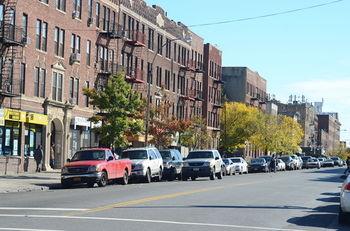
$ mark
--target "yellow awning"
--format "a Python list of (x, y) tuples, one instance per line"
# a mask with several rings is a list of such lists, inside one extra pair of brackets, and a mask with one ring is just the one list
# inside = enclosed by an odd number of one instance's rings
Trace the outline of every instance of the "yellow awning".
[(5, 114), (4, 118), (5, 120), (21, 122), (26, 122), (26, 112), (18, 110), (12, 109), (6, 109), (5, 107)]
[(26, 117), (26, 122), (29, 123), (34, 124), (43, 125), (47, 126), (48, 124), (48, 116), (43, 114), (34, 113), (30, 112), (27, 112)]

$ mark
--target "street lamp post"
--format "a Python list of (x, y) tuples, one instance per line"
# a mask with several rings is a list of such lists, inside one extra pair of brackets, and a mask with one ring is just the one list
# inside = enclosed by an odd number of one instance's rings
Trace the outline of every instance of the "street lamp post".
[[(181, 40), (185, 39), (184, 40), (189, 43), (192, 41), (192, 37), (188, 35), (185, 35), (187, 36), (183, 38), (179, 38), (168, 40), (159, 48), (158, 46), (158, 49), (155, 53), (151, 63), (150, 70), (148, 70), (147, 75), (147, 96), (146, 107), (145, 132), (145, 146), (147, 147), (149, 143), (148, 140), (149, 133), (150, 113), (150, 106), (151, 86), (151, 81), (150, 81), (153, 77), (153, 66), (155, 61), (158, 54), (158, 50), (163, 48), (164, 47), (168, 44), (174, 41)], [(171, 61), (172, 63), (173, 59), (171, 56)]]

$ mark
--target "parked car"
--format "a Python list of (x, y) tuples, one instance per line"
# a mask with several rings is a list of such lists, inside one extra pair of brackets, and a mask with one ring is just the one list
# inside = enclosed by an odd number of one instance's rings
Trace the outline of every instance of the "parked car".
[(248, 171), (248, 164), (243, 158), (239, 157), (233, 157), (235, 158), (230, 158), (234, 165), (234, 173), (238, 173), (241, 174), (246, 173), (247, 175)]
[(224, 158), (223, 161), (225, 166), (224, 175), (230, 175), (235, 174), (235, 166), (231, 159), (227, 158)]
[(342, 224), (348, 222), (350, 223), (350, 176), (348, 176), (344, 183), (343, 183), (340, 195), (340, 206), (338, 220), (339, 218), (339, 223)]
[(307, 169), (312, 168), (316, 168), (320, 169), (321, 168), (321, 164), (317, 158), (311, 157), (313, 158), (309, 158), (307, 161), (306, 166)]
[(269, 167), (265, 159), (263, 158), (255, 158), (257, 159), (252, 159), (249, 166), (249, 172), (269, 172)]
[(294, 163), (295, 169), (300, 169), (298, 170), (302, 169), (302, 166), (303, 162), (301, 158), (300, 158), (296, 155), (291, 155), (290, 157), (292, 158)]
[(323, 162), (322, 167), (334, 167), (335, 165), (333, 160), (329, 158), (327, 160), (326, 158)]
[(321, 167), (323, 167), (324, 161), (327, 159), (322, 157), (321, 157), (316, 159), (320, 160), (319, 161), (321, 165)]
[(216, 150), (199, 150), (197, 151), (191, 151), (185, 159), (183, 164), (182, 173), (182, 178), (185, 182), (189, 177), (193, 180), (199, 177), (208, 177), (212, 180), (215, 180), (215, 175), (218, 179), (222, 179), (223, 173), (223, 167), (222, 169), (223, 162), (221, 158), (220, 153)]
[(67, 162), (64, 166), (61, 171), (61, 183), (64, 188), (70, 187), (74, 184), (83, 183), (87, 183), (89, 187), (93, 187), (96, 182), (100, 187), (105, 187), (110, 180), (116, 180), (123, 185), (128, 184), (128, 180), (131, 172), (131, 160), (117, 160), (111, 150), (106, 148), (94, 148), (92, 149), (87, 149), (78, 151), (74, 154), (72, 158), (67, 160)]
[(163, 150), (159, 151), (161, 155), (162, 156), (164, 169), (163, 170), (163, 178), (168, 180), (181, 179), (183, 163), (183, 157), (181, 153), (178, 150), (174, 149), (169, 149), (167, 150)]
[(288, 170), (295, 170), (296, 168), (296, 163), (291, 156), (282, 156), (277, 159), (280, 159), (285, 163), (287, 171)]
[(122, 152), (122, 159), (128, 158), (132, 161), (132, 165), (131, 178), (142, 179), (145, 183), (149, 183), (153, 180), (151, 179), (156, 177), (159, 182), (162, 178), (163, 170), (163, 160), (160, 153), (159, 153), (158, 149), (154, 148), (131, 148), (133, 149), (128, 149)]
[(279, 171), (286, 171), (286, 165), (281, 159), (277, 159), (276, 170)]
[(272, 156), (262, 156), (258, 157), (261, 158), (265, 159), (266, 162), (268, 167), (270, 166), (272, 158)]
[(337, 157), (331, 157), (331, 158), (334, 162), (335, 166), (343, 166), (344, 164), (344, 162), (341, 158)]
[(308, 159), (313, 158), (310, 156), (303, 156), (301, 157), (303, 161), (302, 169), (303, 167), (304, 169), (307, 168), (307, 163)]

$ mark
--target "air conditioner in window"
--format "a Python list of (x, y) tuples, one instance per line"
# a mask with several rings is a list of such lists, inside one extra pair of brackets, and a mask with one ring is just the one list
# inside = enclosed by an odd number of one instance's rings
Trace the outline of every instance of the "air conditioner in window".
[(28, 37), (22, 37), (21, 42), (22, 44), (27, 45), (31, 44), (31, 39)]
[(78, 62), (82, 61), (81, 60), (81, 54), (76, 52), (75, 52), (71, 54), (70, 59), (71, 63)]
[(91, 26), (93, 24), (94, 20), (92, 17), (89, 17), (87, 20), (88, 27), (89, 26)]
[(72, 14), (72, 18), (74, 19), (79, 18), (79, 11), (73, 11)]

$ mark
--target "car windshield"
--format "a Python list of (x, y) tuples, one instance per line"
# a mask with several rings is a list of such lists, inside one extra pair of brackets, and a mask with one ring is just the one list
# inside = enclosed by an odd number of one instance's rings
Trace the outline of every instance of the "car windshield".
[(272, 157), (268, 156), (264, 156), (266, 157), (260, 157), (266, 160), (267, 162), (271, 161)]
[(242, 161), (238, 158), (233, 158), (230, 160), (234, 163), (239, 163)]
[(123, 159), (128, 158), (132, 160), (135, 159), (146, 159), (148, 158), (147, 153), (147, 151), (145, 150), (127, 150), (122, 153), (122, 157)]
[(97, 160), (105, 160), (105, 151), (103, 150), (85, 150), (83, 151), (79, 151), (75, 153), (71, 160), (72, 162), (75, 161), (80, 161)]
[(309, 157), (302, 157), (303, 162), (304, 161), (306, 161), (311, 158)]
[(291, 157), (287, 156), (285, 157), (280, 157), (281, 160), (285, 162), (290, 162), (291, 161)]
[(194, 152), (190, 152), (187, 158), (188, 159), (193, 159), (208, 158), (213, 158), (213, 154), (212, 152), (200, 151), (196, 151)]
[(333, 157), (330, 159), (334, 160), (338, 160), (338, 158), (337, 157)]
[(160, 151), (160, 153), (163, 159), (171, 159), (172, 157), (171, 158), (171, 153), (168, 149), (167, 151)]
[(230, 163), (228, 159), (223, 159), (223, 161), (225, 164), (229, 164)]
[(251, 160), (251, 164), (264, 164), (265, 162), (266, 161), (262, 158), (257, 158), (259, 159), (253, 159)]

